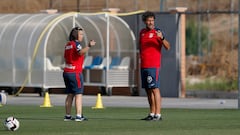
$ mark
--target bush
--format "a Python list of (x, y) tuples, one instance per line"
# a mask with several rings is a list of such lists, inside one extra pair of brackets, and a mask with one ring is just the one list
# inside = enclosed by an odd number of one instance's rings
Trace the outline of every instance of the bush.
[(227, 80), (219, 80), (205, 79), (205, 80), (198, 83), (190, 84), (188, 80), (186, 84), (186, 89), (189, 90), (214, 90), (225, 91), (229, 91), (238, 90), (238, 81), (236, 80), (231, 81)]
[[(209, 31), (207, 27), (202, 26), (201, 29), (201, 40), (201, 46), (202, 47), (198, 46), (198, 27), (196, 21), (192, 20), (194, 19), (189, 19), (189, 21), (187, 21), (186, 32), (186, 55), (190, 55), (191, 54), (196, 55), (201, 54), (202, 56), (203, 50), (206, 50), (211, 49), (211, 43), (209, 49), (208, 47), (208, 33)], [(212, 43), (210, 40), (209, 42)], [(201, 49), (201, 50), (198, 49), (202, 48)]]

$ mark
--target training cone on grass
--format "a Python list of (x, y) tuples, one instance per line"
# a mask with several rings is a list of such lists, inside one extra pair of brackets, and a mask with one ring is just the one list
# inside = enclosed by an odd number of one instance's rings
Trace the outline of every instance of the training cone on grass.
[(49, 94), (48, 92), (45, 92), (45, 95), (43, 105), (39, 106), (42, 107), (52, 107), (50, 99)]
[(99, 93), (98, 92), (97, 99), (95, 107), (92, 107), (92, 109), (103, 109), (104, 108), (102, 103), (101, 94)]

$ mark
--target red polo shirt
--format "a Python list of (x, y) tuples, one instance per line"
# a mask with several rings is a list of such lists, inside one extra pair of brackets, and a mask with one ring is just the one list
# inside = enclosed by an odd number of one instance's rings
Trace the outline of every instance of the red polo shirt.
[(161, 56), (162, 40), (158, 37), (155, 29), (150, 30), (145, 28), (141, 30), (140, 35), (140, 42), (139, 40), (140, 46), (140, 50), (141, 64), (141, 68), (160, 68), (161, 64)]

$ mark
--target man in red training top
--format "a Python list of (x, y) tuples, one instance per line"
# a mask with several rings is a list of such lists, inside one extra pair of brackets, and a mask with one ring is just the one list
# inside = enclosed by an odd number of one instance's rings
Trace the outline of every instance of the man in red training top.
[(161, 29), (155, 27), (154, 23), (155, 19), (155, 17), (154, 13), (150, 12), (145, 12), (142, 16), (142, 20), (145, 24), (146, 26), (147, 27), (142, 29), (139, 36), (140, 36), (140, 42), (139, 40), (140, 46), (141, 68), (141, 72), (142, 88), (145, 88), (148, 98), (148, 100), (150, 108), (150, 112), (148, 116), (142, 119), (143, 120), (162, 120), (161, 111), (161, 104), (160, 83), (160, 75), (159, 75), (161, 63), (161, 50), (162, 46), (167, 50), (171, 49), (170, 48), (170, 44), (165, 38), (164, 34)]
[(66, 93), (68, 94), (65, 101), (65, 106), (66, 114), (64, 118), (64, 121), (68, 121), (72, 120), (71, 111), (73, 100), (75, 96), (75, 104), (76, 114), (75, 121), (82, 121), (87, 120), (82, 114), (82, 96), (84, 89), (83, 83), (82, 66), (84, 60), (84, 56), (87, 51), (93, 46), (97, 43), (93, 40), (90, 41), (88, 45), (84, 47), (79, 43), (83, 41), (84, 34), (83, 29), (78, 27), (74, 27), (71, 31), (69, 35), (69, 41), (65, 46), (64, 59), (65, 57), (65, 67), (64, 69), (63, 76), (66, 88)]

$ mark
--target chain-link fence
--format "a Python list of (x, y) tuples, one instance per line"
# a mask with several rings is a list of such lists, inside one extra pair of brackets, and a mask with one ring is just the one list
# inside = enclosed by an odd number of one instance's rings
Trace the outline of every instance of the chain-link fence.
[(234, 0), (221, 0), (216, 3), (215, 1), (211, 0), (199, 1), (201, 0), (196, 0), (194, 5), (189, 9), (187, 13), (186, 39), (187, 41), (186, 45), (187, 65), (187, 89), (221, 90), (237, 90), (238, 64), (238, 7), (235, 5), (238, 5), (238, 1)]
[(186, 64), (187, 68), (187, 89), (212, 89), (237, 90), (238, 60), (237, 61), (238, 50), (238, 0), (164, 0), (43, 0), (39, 1), (25, 0), (0, 0), (0, 13), (35, 13), (45, 9), (56, 9), (60, 12), (78, 11), (81, 12), (101, 12), (109, 8), (115, 8), (119, 9), (119, 12), (129, 12), (139, 10), (148, 10), (158, 12), (169, 12), (169, 8), (176, 7), (188, 7), (187, 13), (186, 40), (187, 40), (186, 45), (187, 60)]

